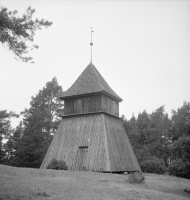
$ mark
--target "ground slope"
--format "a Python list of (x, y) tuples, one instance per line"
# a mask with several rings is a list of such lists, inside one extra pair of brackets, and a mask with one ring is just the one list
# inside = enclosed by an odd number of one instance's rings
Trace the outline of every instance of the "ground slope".
[(108, 174), (91, 172), (60, 171), (41, 169), (18, 168), (0, 165), (0, 200), (76, 200), (149, 200), (166, 200), (164, 199), (173, 200), (190, 199), (190, 195), (183, 190), (190, 187), (190, 180), (165, 175), (145, 174), (146, 181), (145, 184), (131, 184), (127, 183), (127, 175)]

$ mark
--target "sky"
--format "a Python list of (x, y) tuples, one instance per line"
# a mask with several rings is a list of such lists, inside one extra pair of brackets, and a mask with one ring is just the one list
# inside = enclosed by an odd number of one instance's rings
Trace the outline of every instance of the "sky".
[[(170, 115), (172, 110), (181, 107), (184, 101), (190, 102), (190, 1), (176, 0), (165, 1), (153, 0), (146, 1), (102, 0), (90, 1), (34, 0), (0, 0), (0, 6), (6, 7), (10, 10), (18, 10), (19, 14), (23, 14), (28, 6), (37, 9), (34, 17), (39, 19), (43, 18), (54, 23), (50, 28), (38, 31), (35, 36), (34, 43), (39, 45), (39, 49), (30, 52), (28, 56), (32, 56), (35, 62), (34, 64), (26, 63), (16, 60), (14, 54), (0, 43), (0, 111), (5, 109), (19, 113), (30, 106), (31, 97), (36, 95), (43, 86), (55, 76), (65, 92), (71, 86), (90, 62), (90, 53), (91, 26), (93, 29), (93, 49), (92, 62), (110, 86), (123, 100), (120, 104), (120, 116), (125, 115), (129, 120), (134, 112), (135, 117), (144, 110), (150, 113), (154, 111), (161, 106), (165, 105), (165, 111)], [(18, 125), (19, 119), (12, 121), (12, 126)]]

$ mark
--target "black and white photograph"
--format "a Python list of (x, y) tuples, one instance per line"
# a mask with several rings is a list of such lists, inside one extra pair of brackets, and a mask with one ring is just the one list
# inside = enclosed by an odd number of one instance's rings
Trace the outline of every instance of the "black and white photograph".
[(190, 0), (0, 0), (0, 156), (0, 200), (186, 200), (190, 199)]

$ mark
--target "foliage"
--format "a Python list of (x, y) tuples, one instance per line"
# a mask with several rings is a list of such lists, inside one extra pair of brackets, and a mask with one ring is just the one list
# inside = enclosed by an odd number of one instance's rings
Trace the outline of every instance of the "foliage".
[(47, 169), (63, 170), (67, 170), (68, 168), (66, 165), (65, 161), (61, 160), (57, 161), (59, 160), (53, 159), (52, 159), (47, 167)]
[[(60, 92), (62, 92), (62, 87), (58, 85), (56, 78), (53, 78), (51, 82), (47, 82), (45, 87), (41, 90), (39, 92), (34, 98), (33, 96), (30, 103), (31, 107), (23, 112), (22, 113), (24, 117), (23, 120), (23, 125), (22, 129), (18, 127), (16, 131), (9, 141), (10, 145), (12, 144), (12, 149), (13, 147), (12, 153), (11, 164), (16, 166), (25, 167), (30, 167), (39, 168), (45, 155), (47, 150), (58, 127), (60, 120), (60, 116), (63, 109), (63, 104), (57, 97)], [(17, 134), (22, 136), (16, 141), (16, 137)]]
[(146, 173), (153, 173), (160, 174), (164, 174), (166, 170), (166, 167), (164, 161), (156, 157), (151, 157), (147, 159), (146, 159), (140, 163), (141, 170)]
[(172, 111), (173, 131), (172, 140), (177, 140), (180, 136), (187, 135), (185, 136), (190, 135), (190, 103), (184, 102), (182, 107), (177, 109), (177, 111), (173, 110)]
[(128, 182), (132, 184), (136, 183), (140, 184), (141, 183), (145, 183), (145, 178), (143, 174), (141, 173), (143, 172), (132, 172), (134, 173), (130, 173), (128, 176)]
[(190, 162), (186, 162), (181, 159), (176, 159), (178, 160), (173, 160), (169, 166), (168, 169), (168, 171), (170, 175), (174, 175), (180, 177), (189, 178), (190, 180)]
[(178, 138), (178, 140), (174, 141), (171, 147), (170, 148), (172, 153), (171, 154), (171, 159), (181, 159), (186, 162), (186, 161), (190, 162), (190, 136), (185, 136), (185, 135), (183, 136)]
[(13, 117), (18, 117), (18, 115), (13, 112), (8, 112), (5, 110), (0, 110), (0, 163), (2, 163), (6, 155), (3, 143), (3, 139), (7, 139), (11, 134), (13, 131), (12, 127), (11, 129), (10, 118)]
[(184, 135), (183, 137), (179, 137), (178, 140), (174, 141), (174, 142), (170, 148), (171, 150), (171, 163), (168, 168), (168, 172), (172, 175), (176, 175), (177, 176), (186, 178), (190, 178), (190, 136), (186, 136)]
[(7, 143), (4, 144), (5, 154), (4, 160), (4, 164), (9, 165), (13, 165), (12, 161), (14, 160), (14, 155), (16, 150), (17, 150), (19, 142), (21, 139), (23, 131), (22, 122), (20, 122), (20, 125), (16, 127), (16, 131), (15, 129), (11, 135), (10, 135), (8, 140)]
[[(190, 103), (184, 102), (182, 107), (178, 108), (177, 111), (174, 110), (173, 109), (171, 119), (165, 111), (164, 106), (158, 108), (150, 114), (145, 110), (141, 113), (139, 113), (137, 119), (133, 114), (132, 119), (128, 120), (122, 115), (123, 124), (133, 147), (135, 153), (140, 165), (143, 172), (160, 173), (164, 173), (168, 171), (173, 174), (175, 174), (179, 176), (180, 172), (187, 173), (185, 177), (189, 177), (188, 173), (186, 166), (189, 166), (190, 160)], [(183, 163), (182, 164), (183, 169), (177, 170), (181, 167), (178, 166), (179, 160), (177, 159), (182, 159)]]
[(46, 27), (46, 28), (52, 25), (52, 22), (46, 21), (44, 19), (38, 20), (40, 19), (33, 19), (33, 14), (35, 13), (35, 9), (33, 9), (30, 7), (27, 8), (26, 13), (25, 12), (21, 18), (17, 16), (18, 12), (16, 10), (12, 11), (8, 11), (8, 9), (4, 7), (0, 7), (0, 42), (3, 44), (7, 44), (8, 48), (12, 51), (13, 51), (17, 58), (18, 58), (25, 62), (30, 61), (33, 59), (30, 57), (25, 56), (28, 52), (28, 51), (39, 47), (36, 45), (32, 45), (31, 48), (28, 44), (29, 42), (32, 43), (34, 39), (35, 32), (38, 30), (42, 29), (42, 27)]
[(137, 123), (138, 127), (140, 131), (140, 133), (144, 133), (143, 132), (150, 127), (150, 116), (146, 111), (145, 109), (143, 112), (138, 114)]

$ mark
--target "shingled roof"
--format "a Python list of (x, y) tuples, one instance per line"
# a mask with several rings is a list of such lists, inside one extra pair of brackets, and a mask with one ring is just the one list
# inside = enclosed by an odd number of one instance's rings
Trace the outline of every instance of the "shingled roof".
[(60, 95), (60, 99), (65, 99), (74, 96), (89, 94), (96, 93), (104, 93), (119, 101), (123, 101), (122, 100), (111, 88), (108, 84), (95, 67), (91, 62), (85, 69), (79, 77), (75, 82), (68, 90), (64, 92)]

